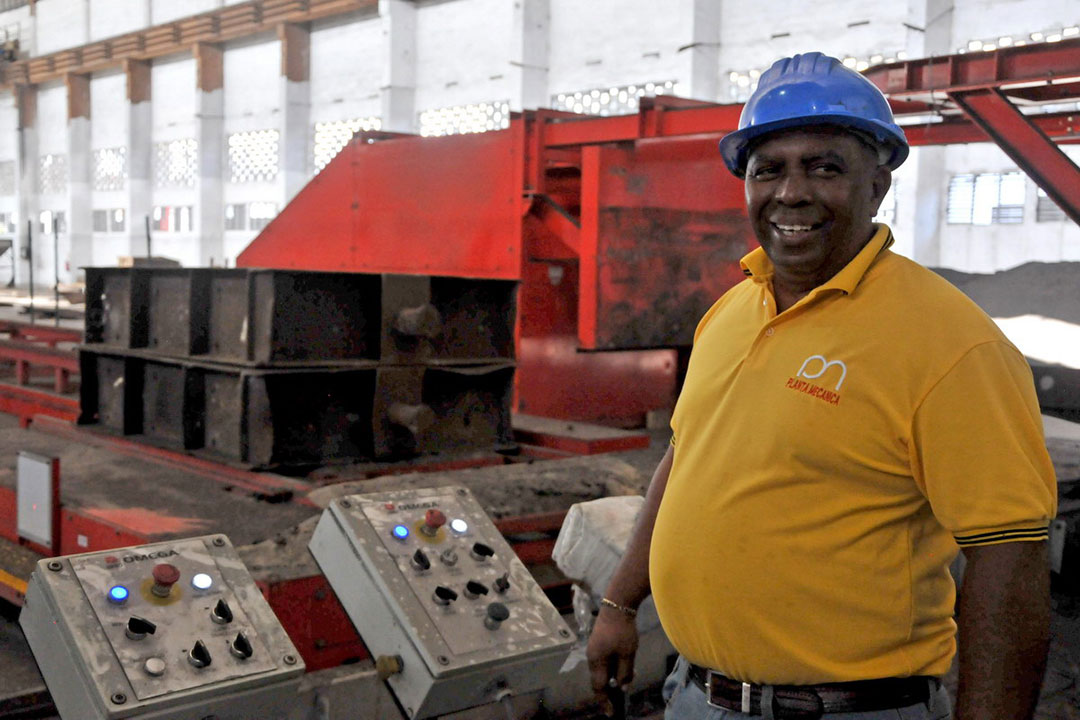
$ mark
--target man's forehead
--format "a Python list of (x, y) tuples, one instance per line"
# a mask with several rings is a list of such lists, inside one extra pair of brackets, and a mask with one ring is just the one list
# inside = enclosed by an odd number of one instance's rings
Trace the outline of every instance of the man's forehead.
[(831, 152), (840, 155), (847, 155), (862, 149), (871, 150), (866, 143), (850, 131), (844, 128), (831, 126), (811, 126), (781, 130), (765, 135), (749, 149), (748, 157), (752, 160), (756, 155), (769, 155), (780, 153), (798, 152), (817, 155)]

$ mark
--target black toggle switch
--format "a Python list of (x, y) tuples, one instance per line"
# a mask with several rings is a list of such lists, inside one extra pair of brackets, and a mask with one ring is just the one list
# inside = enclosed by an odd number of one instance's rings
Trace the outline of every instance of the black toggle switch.
[(470, 555), (477, 561), (483, 561), (495, 555), (494, 550), (489, 546), (479, 542), (475, 542), (470, 551)]
[(154, 634), (156, 630), (156, 626), (153, 622), (137, 616), (132, 616), (129, 620), (126, 626), (125, 631), (126, 636), (132, 640), (143, 640), (147, 634)]
[(475, 599), (480, 596), (485, 595), (489, 592), (487, 587), (481, 583), (470, 579), (466, 584), (464, 592), (465, 596), (470, 599)]
[(197, 640), (195, 644), (189, 652), (188, 657), (189, 662), (196, 668), (202, 668), (210, 665), (212, 661), (211, 655), (202, 640)]
[(458, 595), (453, 589), (443, 586), (437, 586), (432, 596), (433, 601), (437, 604), (445, 606), (456, 600)]
[(497, 593), (502, 594), (506, 593), (510, 587), (510, 583), (508, 577), (508, 571), (496, 579), (494, 583), (494, 588)]
[(426, 571), (430, 569), (431, 565), (430, 559), (428, 557), (422, 550), (418, 549), (413, 555), (411, 559), (411, 563), (414, 568), (419, 571)]
[(487, 607), (486, 616), (484, 622), (485, 626), (491, 630), (496, 630), (500, 627), (501, 623), (508, 619), (510, 615), (509, 609), (503, 604), (499, 602), (492, 602)]
[(213, 622), (220, 625), (224, 625), (232, 622), (234, 618), (231, 609), (224, 599), (219, 599), (211, 613), (211, 618)]
[(250, 642), (244, 633), (240, 632), (230, 645), (230, 650), (233, 655), (242, 660), (245, 660), (251, 657), (253, 653), (253, 648)]

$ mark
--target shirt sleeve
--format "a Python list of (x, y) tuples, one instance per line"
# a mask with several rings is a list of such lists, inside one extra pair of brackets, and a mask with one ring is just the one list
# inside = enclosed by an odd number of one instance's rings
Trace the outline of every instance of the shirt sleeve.
[(925, 396), (914, 415), (910, 450), (915, 478), (940, 523), (951, 532), (960, 547), (1047, 539), (1049, 523), (1057, 511), (1057, 481), (1045, 444), (1041, 418), (1029, 366), (1023, 356), (1008, 343), (995, 341), (977, 345), (966, 353)]

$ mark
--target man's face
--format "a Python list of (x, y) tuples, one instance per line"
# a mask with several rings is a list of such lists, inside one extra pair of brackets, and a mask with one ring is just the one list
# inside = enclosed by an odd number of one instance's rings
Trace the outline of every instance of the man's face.
[(856, 255), (872, 234), (872, 221), (891, 181), (889, 170), (878, 165), (874, 152), (848, 132), (827, 127), (779, 132), (767, 138), (751, 152), (746, 172), (745, 189), (749, 217), (757, 237), (776, 269), (777, 279), (809, 289), (827, 281)]

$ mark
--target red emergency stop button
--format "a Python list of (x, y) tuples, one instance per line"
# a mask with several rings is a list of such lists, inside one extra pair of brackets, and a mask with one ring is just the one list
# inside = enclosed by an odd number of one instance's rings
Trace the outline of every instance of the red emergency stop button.
[(432, 508), (427, 510), (424, 517), (424, 525), (420, 528), (424, 534), (430, 536), (434, 536), (437, 532), (446, 522), (446, 517), (443, 512), (436, 508)]
[(170, 595), (172, 586), (180, 579), (180, 570), (173, 565), (166, 563), (156, 564), (152, 573), (155, 584), (152, 589), (152, 593), (159, 597), (165, 598)]

